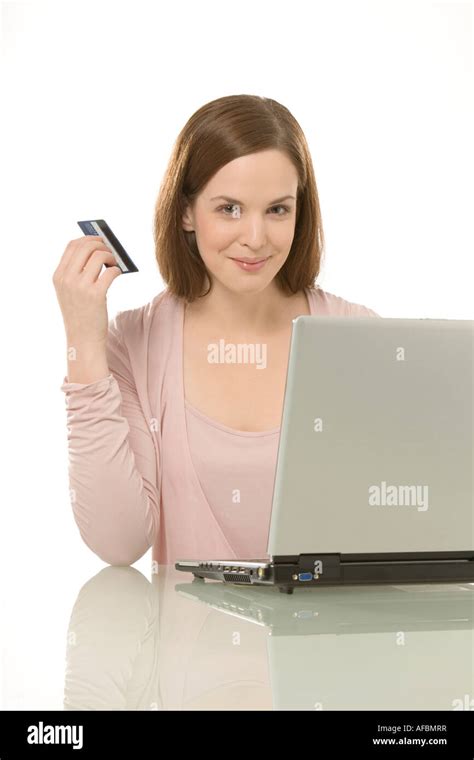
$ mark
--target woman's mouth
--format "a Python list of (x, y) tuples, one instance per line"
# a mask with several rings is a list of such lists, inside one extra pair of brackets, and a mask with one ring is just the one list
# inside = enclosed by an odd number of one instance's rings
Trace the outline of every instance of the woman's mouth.
[(239, 267), (245, 271), (257, 271), (263, 268), (263, 267), (270, 257), (267, 257), (263, 259), (258, 259), (254, 261), (250, 260), (243, 260), (234, 258), (232, 259)]

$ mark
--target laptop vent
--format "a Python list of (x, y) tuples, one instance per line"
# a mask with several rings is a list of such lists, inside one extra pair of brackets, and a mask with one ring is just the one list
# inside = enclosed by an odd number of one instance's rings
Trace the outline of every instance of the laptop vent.
[(233, 573), (224, 573), (224, 580), (231, 582), (240, 582), (251, 583), (250, 577), (249, 576), (245, 574)]

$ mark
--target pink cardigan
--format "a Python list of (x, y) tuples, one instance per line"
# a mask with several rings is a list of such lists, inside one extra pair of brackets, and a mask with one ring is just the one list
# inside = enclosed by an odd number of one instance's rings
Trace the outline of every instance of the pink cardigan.
[[(190, 558), (240, 559), (234, 550), (231, 537), (225, 535), (207, 501), (192, 462), (186, 428), (186, 415), (182, 371), (182, 346), (184, 303), (165, 289), (144, 306), (120, 312), (110, 320), (107, 344), (107, 356), (110, 373), (106, 378), (86, 384), (68, 382), (66, 375), (60, 388), (65, 394), (68, 429), (69, 479), (73, 514), (84, 542), (99, 557), (111, 565), (129, 565), (135, 563), (152, 546), (152, 559), (158, 564), (173, 564), (177, 559)], [(349, 302), (316, 286), (307, 290), (312, 315), (379, 316), (376, 312), (362, 305)], [(261, 514), (266, 523), (260, 534), (266, 534), (268, 516)], [(266, 557), (266, 546), (262, 546), (261, 556)], [(216, 470), (215, 478), (226, 477)]]

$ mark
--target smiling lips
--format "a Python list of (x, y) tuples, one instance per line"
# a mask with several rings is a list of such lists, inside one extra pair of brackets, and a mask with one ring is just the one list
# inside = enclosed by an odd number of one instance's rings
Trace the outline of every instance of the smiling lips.
[(250, 258), (246, 257), (238, 258), (234, 257), (233, 260), (238, 261), (245, 263), (251, 263), (249, 264), (258, 263), (265, 260), (265, 258), (256, 259), (254, 258)]
[(247, 258), (239, 259), (234, 258), (232, 259), (239, 267), (245, 271), (256, 271), (262, 268), (265, 264), (269, 257), (261, 259), (251, 259)]

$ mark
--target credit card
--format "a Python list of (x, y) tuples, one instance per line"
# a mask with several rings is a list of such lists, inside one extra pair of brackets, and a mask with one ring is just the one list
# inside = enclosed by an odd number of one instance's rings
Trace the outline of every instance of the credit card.
[[(82, 231), (86, 235), (96, 235), (101, 237), (106, 245), (112, 252), (118, 265), (123, 273), (138, 272), (138, 269), (108, 225), (102, 218), (98, 220), (92, 220), (78, 221), (77, 223)], [(108, 264), (104, 266), (112, 266)]]

